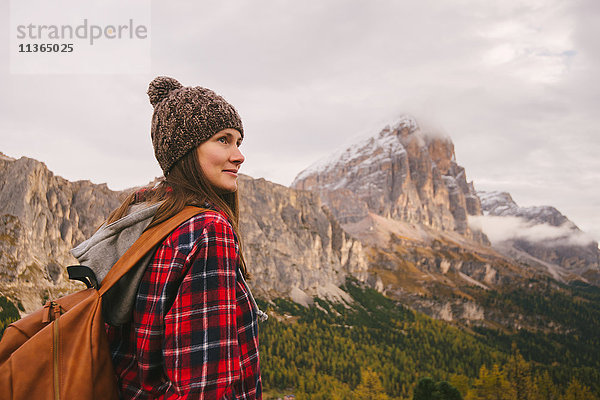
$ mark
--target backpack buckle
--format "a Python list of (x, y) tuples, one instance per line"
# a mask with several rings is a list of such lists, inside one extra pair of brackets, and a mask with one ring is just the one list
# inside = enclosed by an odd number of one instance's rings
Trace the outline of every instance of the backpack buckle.
[(74, 280), (80, 281), (84, 283), (88, 289), (91, 288), (98, 290), (99, 287), (96, 276), (93, 270), (86, 266), (80, 265), (75, 266), (68, 266), (67, 268), (69, 279)]

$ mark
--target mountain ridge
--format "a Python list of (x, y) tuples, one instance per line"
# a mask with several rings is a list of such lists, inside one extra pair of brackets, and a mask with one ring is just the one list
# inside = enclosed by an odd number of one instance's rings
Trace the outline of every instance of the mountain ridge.
[[(481, 390), (479, 380), (499, 365), (510, 374), (509, 356), (516, 361), (521, 350), (527, 361), (518, 365), (536, 377), (553, 375), (547, 381), (567, 394), (575, 377), (600, 394), (597, 332), (600, 289), (584, 282), (597, 283), (595, 266), (581, 270), (586, 256), (565, 254), (565, 266), (554, 263), (555, 253), (534, 255), (532, 250), (516, 246), (511, 236), (499, 246), (493, 235), (478, 234), (473, 218), (523, 219), (525, 226), (545, 225), (558, 229), (566, 223), (549, 207), (526, 208), (526, 213), (506, 194), (491, 209), (489, 196), (482, 201), (455, 158), (452, 141), (411, 138), (408, 125), (404, 163), (408, 184), (395, 186), (411, 191), (413, 205), (434, 191), (439, 198), (404, 215), (393, 211), (395, 204), (363, 199), (344, 208), (331, 200), (354, 202), (354, 190), (338, 188), (337, 198), (327, 196), (327, 191), (295, 189), (240, 174), (240, 222), (246, 259), (254, 279), (249, 282), (261, 306), (271, 317), (261, 328), (261, 366), (266, 389), (293, 387), (299, 395), (356, 389), (366, 367), (381, 377), (387, 394), (408, 399), (418, 377), (429, 376), (462, 384), (463, 393)], [(74, 261), (67, 250), (95, 230), (127, 191), (120, 192), (86, 181), (70, 182), (53, 174), (41, 161), (0, 155), (0, 330), (18, 315), (38, 308), (47, 300), (81, 288), (80, 284), (68, 282), (64, 267)], [(435, 205), (443, 208), (441, 215), (428, 219)], [(469, 205), (469, 196), (478, 198)], [(400, 166), (386, 163), (393, 170)], [(468, 224), (461, 228), (457, 221)]]
[[(571, 230), (570, 234), (561, 238), (567, 243), (560, 243), (561, 252), (545, 252), (546, 242), (530, 240), (526, 242), (518, 241), (518, 233), (514, 231), (510, 247), (507, 241), (495, 241), (495, 250), (507, 257), (519, 260), (562, 281), (580, 278), (587, 282), (600, 283), (597, 260), (600, 255), (596, 242), (592, 240), (587, 248), (571, 241), (588, 237), (554, 207), (537, 207), (519, 208), (507, 193), (503, 201), (487, 196), (484, 205), (472, 182), (467, 182), (465, 169), (458, 164), (451, 139), (434, 131), (422, 132), (416, 119), (406, 114), (398, 120), (383, 127), (377, 134), (341, 149), (318, 161), (299, 173), (291, 187), (318, 192), (324, 203), (331, 208), (344, 228), (358, 237), (374, 244), (369, 231), (380, 231), (388, 229), (377, 225), (391, 225), (373, 215), (413, 225), (410, 229), (405, 227), (397, 231), (399, 235), (424, 228), (414, 228), (419, 226), (432, 228), (442, 232), (455, 232), (484, 246), (490, 244), (486, 233), (495, 234), (494, 225), (509, 222), (512, 217), (523, 218), (540, 233), (544, 224)], [(492, 209), (491, 201), (495, 201), (497, 208)], [(402, 163), (401, 169), (393, 166)], [(399, 208), (404, 212), (393, 212)], [(432, 211), (439, 214), (432, 217)], [(584, 254), (578, 258), (577, 252)], [(569, 267), (569, 263), (578, 267)]]
[(367, 216), (368, 212), (413, 223), (418, 223), (446, 231), (455, 231), (486, 244), (487, 240), (480, 232), (471, 231), (467, 222), (467, 215), (481, 215), (480, 203), (471, 184), (467, 182), (464, 169), (457, 164), (452, 142), (447, 138), (435, 135), (424, 135), (414, 117), (404, 116), (391, 125), (387, 125), (375, 136), (365, 138), (328, 158), (314, 164), (298, 174), (291, 187), (297, 189), (317, 191), (342, 223), (358, 221)]
[[(348, 166), (332, 168), (320, 178), (300, 173), (294, 188), (240, 175), (240, 225), (245, 241), (245, 257), (257, 279), (252, 284), (257, 296), (265, 299), (288, 298), (309, 307), (315, 297), (344, 302), (349, 299), (340, 287), (350, 277), (429, 315), (448, 321), (459, 320), (466, 324), (490, 324), (487, 311), (471, 299), (466, 288), (472, 286), (490, 290), (511, 282), (526, 285), (527, 280), (551, 278), (566, 282), (578, 279), (598, 283), (596, 272), (575, 268), (564, 274), (556, 271), (552, 262), (521, 249), (519, 254), (490, 246), (487, 236), (470, 224), (469, 218), (485, 217), (483, 207), (472, 182), (467, 182), (465, 169), (457, 164), (453, 144), (448, 137), (422, 134), (415, 119), (407, 118), (383, 129), (373, 138), (366, 138), (347, 156)], [(67, 251), (95, 231), (126, 191), (111, 191), (105, 184), (95, 185), (88, 181), (70, 182), (53, 174), (42, 162), (27, 158), (15, 159), (4, 156), (0, 158), (0, 216), (3, 220), (0, 244), (0, 292), (22, 303), (27, 312), (34, 310), (44, 298), (75, 290), (77, 284), (69, 282), (62, 267), (76, 262)], [(38, 242), (43, 245), (32, 252), (29, 246)], [(432, 296), (444, 292), (444, 297), (432, 301)], [(341, 180), (338, 171), (345, 171), (347, 179)], [(359, 185), (378, 189), (373, 193)], [(345, 183), (329, 190), (328, 185)]]

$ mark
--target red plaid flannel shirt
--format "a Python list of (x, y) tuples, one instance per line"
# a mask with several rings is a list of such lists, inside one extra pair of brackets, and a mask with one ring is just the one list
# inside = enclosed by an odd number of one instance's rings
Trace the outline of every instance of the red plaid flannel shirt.
[(131, 399), (262, 399), (262, 390), (259, 365), (257, 312), (239, 275), (237, 239), (228, 220), (217, 211), (207, 211), (188, 220), (168, 236), (158, 248), (142, 279), (138, 290), (132, 323), (119, 327), (108, 326), (107, 329), (122, 398)]

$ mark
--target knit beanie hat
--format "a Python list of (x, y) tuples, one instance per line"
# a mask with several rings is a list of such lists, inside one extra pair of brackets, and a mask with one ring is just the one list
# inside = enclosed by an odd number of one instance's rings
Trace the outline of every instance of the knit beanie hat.
[(152, 121), (151, 134), (155, 155), (163, 171), (166, 176), (173, 165), (187, 153), (223, 129), (230, 128), (238, 130), (243, 137), (243, 128), (241, 120), (237, 112), (231, 104), (211, 90), (199, 86), (195, 87), (184, 87), (176, 80), (169, 77), (159, 76), (151, 82), (147, 93), (154, 110)]

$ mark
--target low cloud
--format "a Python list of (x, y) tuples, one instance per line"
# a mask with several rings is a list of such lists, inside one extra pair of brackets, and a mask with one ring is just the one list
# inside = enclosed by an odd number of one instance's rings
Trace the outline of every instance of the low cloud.
[(547, 246), (565, 245), (586, 246), (594, 242), (594, 239), (589, 235), (579, 230), (569, 223), (566, 223), (560, 226), (553, 226), (545, 223), (541, 224), (530, 221), (520, 217), (510, 216), (469, 216), (469, 224), (472, 229), (483, 231), (488, 237), (493, 245), (508, 240), (521, 239)]

